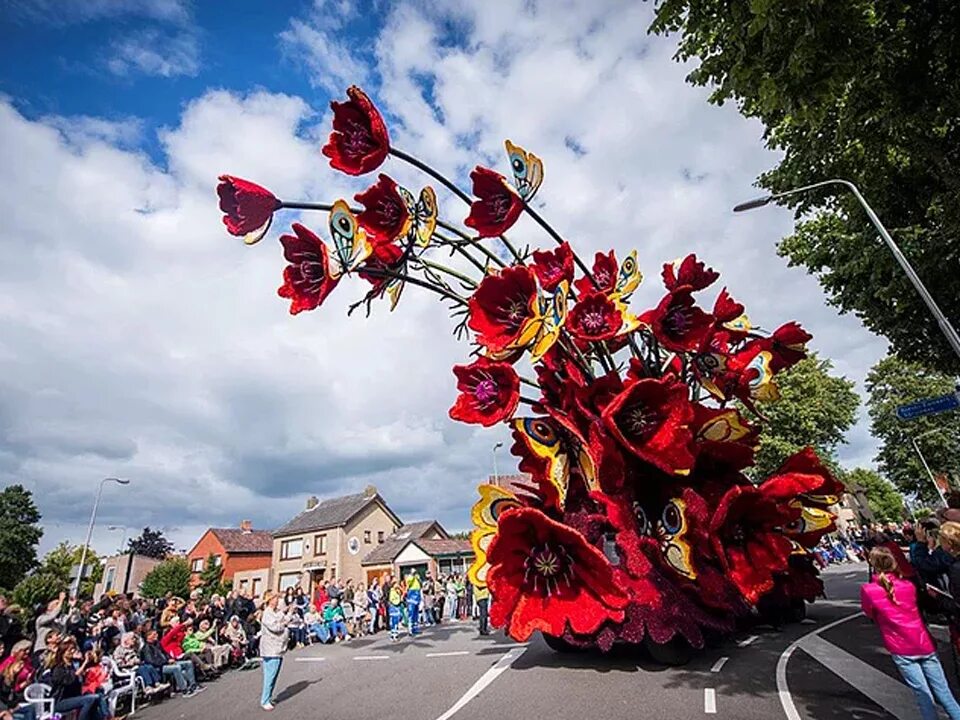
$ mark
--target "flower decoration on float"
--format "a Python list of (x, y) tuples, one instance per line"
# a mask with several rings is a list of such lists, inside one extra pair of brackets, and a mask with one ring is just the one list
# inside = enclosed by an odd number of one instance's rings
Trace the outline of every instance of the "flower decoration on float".
[[(523, 482), (481, 485), (472, 513), (475, 560), (468, 573), (471, 582), (491, 590), (491, 621), (521, 642), (537, 630), (559, 645), (608, 649), (617, 643), (682, 643), (701, 648), (707, 636), (732, 632), (738, 619), (770, 608), (813, 600), (823, 589), (808, 551), (836, 526), (830, 509), (843, 489), (811, 449), (796, 453), (769, 479), (750, 475), (764, 419), (761, 406), (778, 398), (776, 375), (803, 359), (810, 335), (792, 321), (767, 334), (757, 329), (727, 287), (704, 299), (720, 274), (692, 253), (662, 266), (663, 295), (653, 308), (634, 308), (634, 294), (643, 281), (638, 250), (596, 252), (589, 265), (531, 204), (549, 191), (541, 158), (507, 139), (503, 173), (479, 165), (471, 174), (472, 196), (431, 166), (393, 146), (381, 112), (360, 88), (350, 87), (345, 102), (332, 102), (333, 129), (322, 151), (332, 168), (355, 177), (384, 168), (351, 203), (281, 200), (259, 184), (222, 174), (217, 190), (226, 230), (251, 245), (266, 235), (278, 212), (300, 212), (291, 232), (278, 236), (285, 265), (278, 294), (289, 302), (290, 314), (322, 310), (332, 293), (362, 288), (347, 314), (363, 306), (369, 315), (383, 298), (393, 311), (406, 287), (431, 293), (448, 307), (457, 338), (472, 343), (471, 359), (455, 366), (449, 382), (452, 420), (487, 427), (507, 425)], [(389, 163), (406, 163), (439, 184), (408, 191), (388, 175)], [(458, 223), (445, 211), (464, 202), (465, 219)], [(535, 246), (530, 230), (542, 230), (550, 245)], [(320, 228), (307, 222), (310, 213), (321, 213)], [(534, 224), (517, 225), (525, 213)]]

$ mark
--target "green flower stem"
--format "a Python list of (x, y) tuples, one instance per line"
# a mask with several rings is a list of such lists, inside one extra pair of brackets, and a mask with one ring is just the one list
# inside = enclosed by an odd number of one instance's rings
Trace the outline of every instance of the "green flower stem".
[(538, 383), (518, 374), (520, 382), (527, 385), (535, 388), (540, 389), (540, 387)]
[(539, 401), (528, 398), (521, 395), (519, 398), (519, 402), (532, 406), (535, 405), (540, 405)]
[(445, 297), (465, 307), (468, 305), (466, 299), (457, 294), (452, 291), (421, 279), (413, 277), (407, 274), (398, 272), (382, 267), (365, 267), (362, 271), (364, 274), (373, 277), (401, 279), (405, 281), (432, 291)]
[(414, 157), (398, 149), (391, 147), (389, 153), (397, 158), (410, 164), (434, 178), (462, 200), (469, 205), (472, 202), (470, 197), (459, 188), (455, 184), (433, 168)]
[(478, 283), (470, 277), (439, 263), (433, 262), (420, 258), (416, 260), (423, 265), (430, 268), (457, 278), (462, 282), (473, 288), (477, 287)]
[(503, 268), (507, 266), (501, 259), (484, 246), (475, 238), (471, 238), (454, 227), (447, 224), (438, 222), (438, 226), (442, 227), (446, 230), (453, 232), (463, 240), (459, 242), (441, 235), (434, 234), (449, 244), (453, 247), (465, 248), (470, 247), (476, 248), (480, 251), (490, 260), (499, 267)]
[[(281, 208), (285, 209), (306, 210), (329, 211), (333, 208), (332, 204), (305, 202), (293, 202), (281, 201), (278, 209)], [(356, 213), (362, 210), (359, 208), (350, 208), (352, 212)]]

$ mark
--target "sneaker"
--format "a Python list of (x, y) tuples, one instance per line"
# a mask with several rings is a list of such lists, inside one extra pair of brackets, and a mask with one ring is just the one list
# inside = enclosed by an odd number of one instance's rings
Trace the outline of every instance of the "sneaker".
[(264, 711), (272, 711), (276, 708), (275, 707), (272, 703), (268, 703), (266, 704), (261, 706)]
[(161, 691), (169, 689), (171, 687), (170, 683), (166, 682), (160, 682), (155, 686), (157, 689)]
[(199, 689), (195, 687), (194, 688), (190, 688), (185, 691), (181, 696), (185, 698), (189, 698), (193, 697), (199, 693)]
[(198, 684), (195, 689), (199, 693), (204, 691), (207, 689), (205, 685)]

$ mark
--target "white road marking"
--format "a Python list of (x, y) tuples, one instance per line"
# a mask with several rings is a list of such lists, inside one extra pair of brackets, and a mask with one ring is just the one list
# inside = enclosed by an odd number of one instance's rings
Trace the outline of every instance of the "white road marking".
[(797, 710), (790, 693), (786, 678), (787, 664), (792, 654), (805, 638), (817, 635), (836, 626), (862, 615), (858, 612), (830, 623), (799, 638), (786, 648), (779, 658), (776, 667), (776, 684), (779, 698), (785, 714), (788, 720), (801, 720), (801, 716)]
[(486, 646), (491, 649), (505, 649), (524, 648), (528, 646), (528, 643), (512, 643), (508, 644), (497, 644)]
[(716, 714), (716, 696), (714, 688), (706, 688), (704, 691), (704, 712), (707, 714)]
[(757, 640), (758, 636), (754, 635), (747, 638), (743, 640), (737, 642), (737, 646), (742, 648), (748, 646)]
[(818, 636), (802, 639), (799, 647), (817, 661), (899, 720), (913, 720), (917, 715), (917, 705), (913, 693), (907, 686), (849, 653)]
[(295, 658), (294, 661), (297, 662), (302, 662), (306, 663), (313, 662), (321, 662), (326, 661), (326, 657), (305, 657), (301, 658)]
[(715, 664), (711, 668), (711, 673), (719, 673), (727, 661), (728, 661), (729, 657), (725, 656), (718, 659)]
[(373, 655), (369, 656), (354, 656), (352, 660), (358, 661), (381, 660), (389, 660), (391, 656), (385, 655)]
[(496, 664), (477, 680), (471, 688), (444, 713), (436, 720), (448, 720), (461, 709), (465, 706), (500, 675), (504, 672), (526, 651), (526, 647), (521, 648), (514, 648), (501, 657)]
[(799, 622), (802, 625), (817, 625), (816, 620), (809, 618), (805, 618)]
[(470, 651), (462, 651), (441, 652), (437, 653), (426, 653), (426, 657), (443, 657), (456, 656), (469, 655)]

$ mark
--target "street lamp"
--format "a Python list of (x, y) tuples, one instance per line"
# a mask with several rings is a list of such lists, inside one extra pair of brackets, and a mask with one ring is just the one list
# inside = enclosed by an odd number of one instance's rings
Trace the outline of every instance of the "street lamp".
[(929, 435), (942, 432), (942, 429), (936, 428), (911, 438), (912, 446), (919, 457), (931, 481), (934, 485), (943, 503), (944, 507), (948, 507), (945, 495), (940, 487), (937, 483), (935, 478), (927, 462), (918, 445), (917, 440)]
[(503, 446), (503, 442), (497, 442), (493, 447), (492, 453), (493, 457), (493, 461), (494, 473), (495, 484), (499, 485), (499, 476), (497, 466), (497, 450)]
[(126, 526), (110, 525), (107, 530), (114, 531), (122, 531), (122, 540), (120, 545), (121, 553), (126, 554), (127, 529)]
[(73, 590), (73, 597), (78, 599), (79, 593), (79, 589), (83, 573), (87, 551), (89, 545), (91, 541), (92, 532), (95, 524), (96, 516), (104, 485), (108, 482), (114, 482), (121, 485), (127, 485), (130, 481), (127, 479), (111, 478), (105, 478), (100, 481), (87, 532), (85, 542), (82, 549), (80, 563), (76, 581)]
[(747, 201), (734, 207), (734, 212), (740, 212), (764, 206), (775, 200), (788, 196), (805, 192), (829, 185), (841, 185), (851, 191), (864, 209), (868, 217), (935, 318), (937, 323), (957, 357), (960, 359), (960, 336), (938, 306), (930, 294), (875, 213), (852, 182), (841, 179), (828, 180)]

